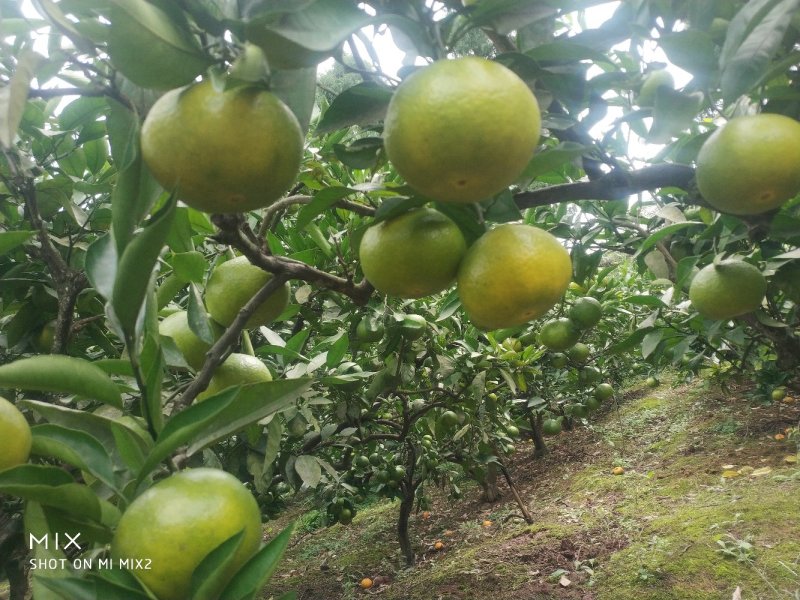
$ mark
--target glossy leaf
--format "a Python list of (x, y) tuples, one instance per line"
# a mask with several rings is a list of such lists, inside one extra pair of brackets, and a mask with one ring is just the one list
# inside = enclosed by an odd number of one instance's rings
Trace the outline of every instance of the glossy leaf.
[(261, 589), (273, 575), (288, 545), (294, 525), (290, 525), (274, 538), (247, 562), (237, 573), (221, 595), (219, 600), (253, 600)]
[(103, 370), (90, 362), (82, 359), (60, 355), (40, 355), (22, 359), (0, 366), (0, 386), (25, 390), (34, 390), (77, 395), (86, 398), (92, 398), (119, 408), (122, 407), (121, 394), (116, 385)]
[(316, 129), (316, 134), (323, 134), (355, 125), (370, 125), (383, 120), (392, 96), (392, 89), (370, 82), (364, 82), (349, 88), (338, 95), (333, 101), (321, 118)]
[(228, 569), (244, 537), (244, 529), (226, 540), (208, 554), (193, 571), (191, 579), (191, 600), (216, 600), (219, 595), (220, 581), (228, 576)]
[(315, 457), (306, 455), (303, 455), (296, 458), (294, 467), (296, 471), (306, 485), (310, 488), (315, 488), (318, 484), (321, 477), (321, 468), (319, 463)]
[(13, 146), (16, 133), (23, 116), (29, 91), (30, 83), (34, 76), (36, 68), (42, 57), (29, 49), (24, 49), (18, 58), (16, 69), (9, 82), (0, 89), (0, 147), (9, 148)]
[(6, 254), (15, 248), (29, 240), (36, 233), (32, 231), (9, 231), (5, 232), (0, 232), (0, 256)]
[(85, 432), (66, 428), (55, 424), (39, 424), (32, 428), (33, 439), (32, 454), (54, 458), (88, 472), (113, 489), (116, 485), (113, 466), (108, 453), (98, 440)]

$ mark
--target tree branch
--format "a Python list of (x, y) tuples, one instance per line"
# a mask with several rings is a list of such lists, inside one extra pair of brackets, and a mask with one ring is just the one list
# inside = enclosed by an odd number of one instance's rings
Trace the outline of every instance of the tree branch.
[(587, 200), (618, 200), (643, 191), (666, 187), (676, 187), (689, 190), (694, 177), (694, 169), (690, 166), (671, 164), (659, 164), (631, 172), (614, 171), (592, 181), (580, 182), (552, 186), (519, 193), (514, 196), (515, 201), (519, 208), (529, 208), (570, 201)]
[(240, 334), (244, 330), (247, 320), (254, 314), (256, 310), (270, 295), (276, 291), (286, 282), (286, 278), (280, 274), (276, 274), (249, 300), (239, 312), (234, 320), (206, 354), (206, 359), (202, 368), (194, 380), (175, 403), (174, 408), (176, 412), (192, 403), (198, 394), (205, 390), (209, 383), (214, 372), (230, 353), (230, 350)]
[(249, 259), (251, 263), (277, 276), (282, 276), (284, 280), (296, 279), (316, 284), (320, 287), (341, 293), (349, 297), (357, 304), (361, 305), (366, 304), (372, 294), (373, 288), (365, 279), (357, 284), (350, 280), (321, 271), (303, 262), (283, 256), (276, 256), (265, 254), (250, 238), (244, 230), (245, 227), (241, 215), (213, 215), (212, 220), (220, 231), (215, 237), (219, 242), (229, 244), (242, 252)]

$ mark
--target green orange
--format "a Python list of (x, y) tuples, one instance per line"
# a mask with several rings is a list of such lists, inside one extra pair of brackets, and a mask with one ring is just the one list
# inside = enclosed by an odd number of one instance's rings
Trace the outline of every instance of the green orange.
[(520, 175), (532, 157), (540, 135), (541, 118), (537, 100), (526, 84), (513, 72), (499, 63), (482, 58), (473, 56), (447, 60), (440, 60), (412, 74), (396, 90), (390, 102), (384, 124), (384, 143), (387, 155), (399, 174), (416, 190), (429, 198), (444, 202), (469, 203), (484, 200), (502, 191)]
[(737, 215), (754, 215), (777, 208), (800, 191), (800, 122), (789, 117), (777, 114), (760, 114), (737, 117), (715, 131), (703, 144), (697, 158), (696, 181), (701, 194), (709, 204), (721, 211)]
[(176, 190), (179, 198), (193, 208), (212, 213), (228, 213), (252, 210), (269, 205), (281, 196), (293, 183), (298, 173), (303, 151), (303, 136), (297, 119), (288, 107), (275, 95), (258, 87), (238, 87), (224, 91), (219, 91), (209, 79), (186, 87), (169, 91), (158, 99), (147, 114), (141, 130), (141, 149), (144, 160), (157, 180), (169, 191)]
[(475, 326), (487, 330), (520, 325), (544, 314), (562, 298), (573, 274), (569, 254), (554, 236), (539, 228), (523, 224), (504, 224), (494, 228), (479, 238), (470, 248), (462, 261), (458, 274), (457, 287), (463, 308)]
[[(220, 587), (258, 550), (262, 538), (260, 509), (254, 498), (236, 477), (221, 470), (206, 468), (199, 468), (179, 472), (160, 481), (136, 498), (123, 513), (111, 544), (112, 556), (116, 559), (140, 560), (150, 568), (135, 568), (130, 571), (151, 590), (159, 600), (184, 600), (191, 596), (191, 577), (196, 568), (207, 555), (230, 537), (243, 531), (243, 537), (223, 575)], [(223, 590), (218, 589), (214, 598)]]
[(32, 436), (30, 427), (26, 419), (16, 406), (4, 398), (0, 396), (0, 439), (2, 443), (0, 447), (0, 471), (25, 463), (29, 457), (32, 445)]
[[(205, 302), (209, 313), (216, 322), (229, 327), (241, 309), (274, 275), (251, 264), (245, 256), (239, 256), (216, 266), (209, 277), (206, 287)], [(289, 303), (290, 289), (288, 282), (282, 285), (261, 304), (246, 322), (246, 327), (251, 328), (267, 325), (280, 315)]]
[(569, 349), (576, 343), (580, 336), (580, 331), (570, 319), (564, 318), (560, 318), (546, 322), (542, 327), (539, 333), (538, 339), (541, 344), (552, 350), (560, 352)]
[(234, 386), (273, 381), (271, 373), (265, 364), (256, 357), (245, 354), (231, 353), (215, 371), (206, 390), (197, 396), (197, 401), (201, 401), (224, 390)]
[(359, 255), (363, 272), (368, 281), (381, 293), (404, 298), (418, 298), (439, 292), (451, 286), (455, 279), (460, 262), (467, 248), (464, 237), (457, 225), (444, 214), (429, 208), (418, 208), (389, 220), (383, 221), (367, 229), (360, 244)]
[(592, 327), (598, 323), (602, 317), (603, 308), (601, 303), (593, 297), (582, 297), (576, 300), (568, 312), (569, 319), (580, 329), (587, 329)]
[(754, 311), (760, 307), (767, 289), (766, 279), (758, 268), (742, 260), (728, 259), (708, 265), (699, 271), (692, 280), (689, 292), (689, 297), (693, 307), (702, 315), (710, 319), (728, 319)]
[[(200, 369), (205, 361), (205, 357), (211, 345), (203, 340), (192, 331), (189, 325), (187, 311), (180, 310), (171, 314), (162, 320), (159, 325), (159, 333), (164, 336), (172, 338), (175, 344), (189, 366), (196, 370)], [(218, 327), (214, 329), (217, 336), (221, 333)]]

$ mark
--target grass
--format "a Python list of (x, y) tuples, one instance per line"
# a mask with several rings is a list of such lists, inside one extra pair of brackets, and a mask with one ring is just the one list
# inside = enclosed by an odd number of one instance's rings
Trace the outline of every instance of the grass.
[[(521, 442), (511, 468), (535, 521), (533, 525), (523, 523), (508, 491), (496, 505), (481, 504), (477, 488), (467, 487), (465, 499), (458, 503), (435, 497), (429, 520), (414, 515), (410, 524), (419, 559), (414, 569), (403, 569), (394, 532), (397, 504), (381, 501), (361, 510), (351, 526), (303, 531), (263, 598), (297, 589), (300, 600), (356, 599), (378, 594), (385, 600), (434, 598), (444, 600), (496, 599), (697, 600), (731, 598), (738, 586), (747, 600), (800, 597), (800, 469), (782, 459), (797, 449), (790, 442), (776, 442), (771, 435), (799, 417), (800, 408), (750, 407), (740, 394), (725, 394), (701, 383), (675, 388), (664, 385), (639, 398), (640, 390), (633, 390), (616, 406), (604, 407), (590, 427), (559, 435), (551, 444), (551, 453), (542, 460), (533, 460), (531, 443)], [(356, 587), (363, 576), (384, 578), (380, 585), (365, 593)], [(430, 548), (436, 539), (444, 540), (445, 550), (437, 553)], [(724, 469), (743, 474), (729, 479), (721, 477)], [(624, 466), (625, 475), (611, 475), (612, 467)], [(490, 529), (480, 526), (485, 518), (494, 521)]]

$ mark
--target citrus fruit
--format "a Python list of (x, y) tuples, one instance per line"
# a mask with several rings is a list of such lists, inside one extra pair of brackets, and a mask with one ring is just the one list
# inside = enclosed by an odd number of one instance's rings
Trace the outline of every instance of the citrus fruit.
[(353, 516), (353, 512), (348, 508), (342, 508), (337, 516), (337, 520), (343, 525), (349, 525), (352, 521)]
[(0, 453), (0, 471), (25, 463), (29, 457), (32, 444), (32, 436), (30, 426), (21, 412), (9, 401), (0, 396), (0, 437), (3, 441)]
[(645, 383), (648, 387), (653, 388), (657, 387), (659, 384), (659, 382), (655, 377), (651, 376), (647, 378)]
[(441, 429), (447, 430), (452, 428), (458, 425), (458, 415), (454, 412), (449, 410), (444, 412), (440, 415), (438, 419), (438, 423)]
[[(240, 256), (217, 265), (212, 272), (206, 285), (205, 300), (208, 312), (215, 321), (227, 327), (232, 323), (243, 306), (272, 278), (271, 274), (251, 264), (246, 257)], [(281, 314), (289, 302), (290, 288), (287, 282), (270, 295), (256, 310), (246, 322), (246, 328), (253, 328), (268, 324)]]
[(538, 339), (541, 344), (552, 350), (559, 351), (566, 350), (574, 346), (580, 336), (580, 331), (570, 319), (564, 318), (560, 318), (549, 321), (543, 325), (540, 331)]
[(369, 578), (363, 578), (360, 583), (359, 586), (360, 584), (361, 589), (369, 589), (373, 587), (373, 580)]
[(623, 467), (619, 466), (613, 468), (612, 473), (615, 475), (620, 475), (624, 474), (625, 471)]
[(693, 278), (689, 291), (689, 298), (694, 308), (704, 317), (717, 320), (728, 319), (751, 312), (760, 307), (767, 288), (767, 282), (763, 275), (755, 266), (740, 260), (728, 259), (705, 267)]
[(696, 181), (703, 198), (714, 207), (723, 212), (738, 215), (749, 215), (758, 214), (777, 208), (800, 191), (800, 123), (791, 118), (776, 114), (760, 114), (735, 118), (714, 132), (703, 144), (697, 158)]
[(584, 402), (584, 406), (590, 411), (594, 411), (600, 408), (601, 404), (600, 400), (593, 396), (586, 398)]
[(606, 383), (600, 383), (595, 389), (593, 393), (594, 397), (595, 398), (600, 401), (604, 401), (609, 399), (613, 397), (614, 392), (613, 388), (610, 384)]
[(566, 366), (567, 362), (567, 356), (562, 353), (553, 353), (550, 357), (550, 362), (554, 367), (558, 368), (562, 368)]
[(482, 235), (468, 250), (459, 269), (457, 281), (458, 292), (463, 308), (475, 326), (487, 330), (520, 325), (545, 313), (562, 297), (572, 276), (572, 267), (569, 254), (554, 236), (541, 229), (523, 224), (503, 224)]
[(295, 416), (290, 419), (287, 423), (287, 429), (290, 436), (296, 438), (304, 435), (307, 429), (307, 423), (304, 417), (298, 412)]
[(509, 425), (506, 429), (506, 433), (507, 433), (509, 437), (514, 438), (514, 439), (519, 438), (520, 434), (520, 432), (519, 428), (513, 425)]
[(590, 348), (585, 344), (578, 342), (570, 348), (566, 350), (566, 355), (571, 362), (578, 364), (582, 364), (586, 362), (590, 355)]
[(141, 129), (141, 149), (143, 158), (157, 180), (169, 191), (177, 189), (178, 197), (191, 207), (211, 213), (231, 213), (257, 209), (271, 204), (289, 188), (298, 173), (303, 151), (303, 136), (297, 120), (292, 112), (276, 95), (255, 87), (239, 87), (226, 91), (218, 91), (209, 80), (185, 88), (169, 91), (158, 99), (147, 114)]
[(55, 334), (56, 321), (50, 321), (44, 325), (34, 340), (34, 348), (40, 353), (45, 354), (51, 352)]
[(526, 84), (514, 73), (499, 63), (475, 56), (438, 61), (413, 73), (397, 88), (390, 102), (384, 124), (384, 143), (387, 155), (399, 174), (417, 191), (432, 199), (444, 202), (469, 203), (484, 200), (503, 190), (519, 176), (532, 157), (540, 136), (540, 111), (535, 97)]
[(361, 468), (365, 468), (369, 466), (370, 462), (368, 457), (363, 455), (359, 455), (353, 460), (353, 464), (357, 467)]
[(197, 396), (197, 401), (201, 401), (233, 386), (272, 381), (272, 376), (267, 366), (258, 358), (245, 354), (231, 353), (215, 371), (206, 390)]
[(369, 461), (371, 465), (376, 466), (380, 465), (382, 461), (380, 455), (377, 453), (372, 453), (369, 457)]
[(378, 470), (375, 474), (375, 477), (378, 483), (387, 483), (389, 480), (389, 474), (386, 470), (380, 469), (382, 470)]
[(595, 367), (591, 366), (586, 366), (581, 369), (578, 373), (578, 379), (579, 383), (584, 384), (591, 384), (596, 382), (600, 380), (601, 374), (599, 370)]
[(404, 466), (400, 465), (396, 465), (390, 473), (390, 479), (396, 482), (400, 481), (406, 477), (406, 470)]
[(444, 546), (443, 542), (439, 541), (436, 541), (433, 546), (435, 551), (441, 551), (444, 547)]
[(777, 402), (783, 400), (785, 397), (785, 389), (781, 388), (774, 388), (771, 393), (771, 396), (772, 400)]
[(657, 90), (662, 86), (666, 86), (671, 90), (674, 86), (674, 79), (672, 75), (664, 69), (659, 69), (649, 73), (642, 83), (636, 102), (641, 107), (652, 107), (654, 104)]
[(384, 325), (378, 320), (372, 317), (365, 317), (360, 320), (356, 329), (356, 336), (359, 341), (368, 343), (380, 341), (383, 337), (385, 330)]
[(367, 280), (381, 293), (402, 298), (419, 298), (439, 292), (451, 286), (455, 280), (459, 264), (467, 248), (465, 239), (457, 225), (444, 214), (430, 208), (418, 208), (368, 228), (364, 234), (359, 249), (359, 255), (362, 269)]
[(602, 316), (602, 305), (598, 300), (592, 297), (583, 297), (576, 300), (568, 312), (568, 317), (578, 328), (583, 329), (591, 328), (599, 322)]
[[(192, 331), (188, 322), (188, 313), (184, 311), (180, 311), (170, 314), (159, 323), (159, 334), (171, 338), (189, 366), (196, 370), (200, 369), (205, 361), (205, 356), (212, 345), (205, 342)], [(220, 328), (212, 325), (212, 329), (217, 337), (221, 334)]]
[(481, 523), (484, 528), (488, 528), (492, 526), (493, 524), (494, 523), (490, 520), (485, 520)]
[(425, 333), (427, 326), (427, 321), (421, 315), (413, 314), (408, 314), (403, 317), (401, 324), (401, 335), (407, 340), (412, 341), (420, 338)]
[(128, 559), (135, 563), (137, 558), (151, 567), (130, 569), (160, 600), (184, 600), (191, 596), (191, 577), (194, 570), (208, 554), (229, 538), (243, 531), (241, 543), (223, 572), (220, 585), (224, 585), (233, 575), (259, 548), (262, 536), (260, 511), (255, 499), (236, 477), (221, 470), (208, 468), (197, 468), (176, 473), (160, 481), (136, 498), (122, 515), (111, 544), (112, 556), (117, 560)]
[(547, 418), (542, 423), (542, 433), (547, 436), (558, 435), (562, 430), (562, 425), (561, 420), (552, 418)]
[(574, 403), (568, 405), (565, 407), (568, 413), (573, 417), (577, 419), (582, 419), (588, 417), (588, 409), (585, 405), (578, 403)]

